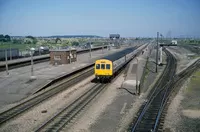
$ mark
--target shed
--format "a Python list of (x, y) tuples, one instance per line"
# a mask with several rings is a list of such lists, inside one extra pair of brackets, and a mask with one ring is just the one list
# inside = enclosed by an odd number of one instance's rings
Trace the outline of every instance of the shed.
[(55, 50), (50, 50), (50, 64), (54, 64), (52, 65), (59, 64), (57, 65), (64, 64), (68, 64), (76, 61), (77, 60), (77, 56), (76, 49), (70, 49), (72, 50), (66, 49), (59, 49)]
[(110, 39), (116, 38), (117, 39), (121, 38), (120, 37), (120, 35), (118, 34), (111, 34), (109, 35)]

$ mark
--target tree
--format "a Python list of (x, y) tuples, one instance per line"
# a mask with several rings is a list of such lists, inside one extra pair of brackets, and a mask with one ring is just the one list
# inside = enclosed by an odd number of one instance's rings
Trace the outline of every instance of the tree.
[(28, 35), (30, 36), (25, 37), (28, 38), (32, 39), (32, 43), (35, 44), (38, 42), (36, 38), (32, 36)]
[(72, 44), (72, 46), (79, 46), (79, 42), (75, 41), (73, 41)]
[(56, 45), (58, 42), (59, 40), (61, 44), (61, 42), (62, 42), (60, 38), (57, 37), (55, 41)]
[(27, 44), (31, 44), (32, 43), (30, 39), (27, 39), (27, 41), (26, 39), (24, 43)]
[(0, 34), (0, 41), (3, 41), (4, 43), (4, 39), (5, 39), (3, 34)]
[(25, 37), (28, 38), (29, 38), (33, 40), (34, 39), (36, 39), (34, 37), (29, 35), (30, 36)]
[(6, 41), (6, 42), (10, 42), (11, 40), (10, 36), (9, 35), (5, 35), (5, 37), (4, 37)]

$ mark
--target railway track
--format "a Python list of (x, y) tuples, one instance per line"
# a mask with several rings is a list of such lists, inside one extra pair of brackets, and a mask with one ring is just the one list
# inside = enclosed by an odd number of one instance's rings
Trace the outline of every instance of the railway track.
[(90, 102), (109, 84), (97, 84), (88, 90), (74, 101), (74, 102), (67, 106), (50, 119), (42, 125), (36, 130), (36, 132), (47, 131), (55, 132), (57, 131), (61, 131), (76, 115)]
[(84, 79), (94, 74), (94, 68), (92, 67), (88, 67), (90, 68), (86, 68), (86, 69), (79, 72), (77, 72), (61, 81), (57, 84), (51, 86), (47, 89), (38, 93), (32, 97), (17, 105), (8, 110), (1, 113), (0, 114), (0, 125), (1, 125), (7, 121), (15, 117), (20, 114), (33, 107), (47, 99), (70, 87), (74, 85)]
[(168, 103), (172, 98), (173, 100), (173, 98), (179, 90), (179, 87), (183, 84), (186, 79), (192, 75), (195, 71), (196, 70), (199, 68), (200, 68), (200, 60), (197, 61), (193, 64), (191, 65), (186, 69), (177, 75), (175, 76), (173, 81), (169, 87), (170, 87), (169, 91), (166, 96), (166, 98), (163, 104), (161, 110), (160, 108), (160, 112), (157, 118), (160, 120), (157, 123), (158, 131), (163, 131), (163, 128), (165, 116), (167, 112), (167, 109), (170, 103)]
[[(66, 129), (67, 124), (75, 118), (85, 107), (86, 106), (102, 91), (107, 87), (109, 86), (109, 83), (105, 84), (99, 83), (97, 83), (74, 101), (70, 104), (64, 108), (56, 114), (46, 122), (40, 126), (41, 127), (37, 128), (38, 129), (34, 131), (38, 132), (42, 132), (47, 131), (55, 132), (62, 131), (65, 127)], [(116, 76), (111, 82), (113, 82), (122, 72), (125, 68), (125, 66), (132, 60), (130, 60), (126, 62), (123, 67), (119, 69)]]
[[(38, 132), (47, 131), (55, 132), (63, 130), (71, 120), (73, 120), (85, 107), (86, 106), (104, 89), (107, 87), (108, 87), (109, 84), (96, 83), (93, 87), (88, 90), (83, 94), (79, 97), (73, 102), (64, 108), (59, 112), (56, 114), (46, 122), (40, 126), (41, 127), (37, 128), (38, 129), (34, 131)], [(128, 60), (118, 71), (116, 77), (115, 76), (111, 82), (112, 82), (121, 74), (125, 67), (131, 60)]]
[(159, 120), (158, 116), (161, 114), (161, 110), (166, 97), (169, 91), (169, 87), (168, 87), (172, 82), (170, 81), (174, 78), (176, 67), (176, 59), (166, 50), (165, 50), (167, 57), (167, 65), (161, 77), (157, 82), (154, 88), (154, 90), (150, 96), (148, 97), (149, 99), (145, 104), (141, 110), (138, 112), (140, 113), (137, 119), (132, 127), (131, 131), (133, 132), (138, 131), (140, 132), (145, 131), (145, 132), (150, 131), (156, 131), (157, 129), (157, 125), (159, 121)]
[[(48, 89), (46, 89), (42, 91), (37, 93), (32, 97), (27, 99), (21, 103), (1, 113), (0, 114), (0, 126), (11, 119), (12, 119), (23, 113), (28, 110), (42, 102), (64, 90), (74, 85), (84, 79), (94, 74), (94, 70), (93, 65), (95, 64), (92, 64), (83, 69), (80, 69), (80, 71), (77, 71), (67, 77), (65, 76), (58, 79), (50, 85), (47, 85)], [(92, 90), (94, 95), (97, 95), (98, 92), (96, 92), (102, 89), (103, 88), (99, 88), (99, 90), (98, 89), (95, 91)], [(104, 84), (100, 85), (102, 86), (95, 86), (98, 87), (104, 87)], [(90, 94), (90, 98), (95, 98), (91, 96), (93, 94)], [(129, 62), (129, 61), (124, 64), (124, 66)], [(88, 99), (84, 102), (88, 102)], [(119, 71), (120, 72), (121, 68)], [(89, 96), (87, 97), (88, 98), (89, 98)], [(95, 87), (94, 89), (96, 89)], [(123, 70), (123, 67), (122, 68)], [(85, 96), (84, 97), (85, 99)], [(82, 107), (81, 108), (82, 110)]]

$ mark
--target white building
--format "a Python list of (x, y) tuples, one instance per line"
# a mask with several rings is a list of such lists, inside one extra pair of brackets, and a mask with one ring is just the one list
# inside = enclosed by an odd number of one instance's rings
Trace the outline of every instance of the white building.
[(177, 44), (177, 40), (172, 40), (172, 44)]

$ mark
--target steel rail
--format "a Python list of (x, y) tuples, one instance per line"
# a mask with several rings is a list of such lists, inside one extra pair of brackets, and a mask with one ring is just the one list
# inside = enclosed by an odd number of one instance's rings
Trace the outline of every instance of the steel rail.
[[(59, 131), (63, 129), (80, 111), (87, 105), (88, 105), (90, 101), (98, 95), (102, 90), (106, 88), (109, 84), (96, 84), (95, 86), (88, 90), (74, 101), (52, 117), (46, 122), (42, 124), (39, 128), (37, 128), (36, 132), (45, 131)], [(119, 76), (122, 72), (120, 71), (124, 70), (125, 65), (127, 65), (133, 58), (129, 60), (128, 59), (118, 71), (117, 74), (118, 72), (117, 76)], [(114, 81), (116, 78), (115, 76)]]
[[(139, 129), (140, 127), (139, 128), (138, 127), (142, 121), (146, 119), (143, 119), (144, 117), (145, 113), (147, 118), (146, 121), (147, 119), (148, 121), (149, 117), (147, 111), (150, 110), (148, 111), (153, 111), (151, 107), (155, 107), (156, 105), (156, 109), (158, 106), (158, 110), (160, 106), (161, 107), (163, 100), (164, 102), (163, 98), (159, 104), (152, 104), (155, 103), (156, 99), (159, 101), (160, 101), (160, 96), (166, 96), (165, 93), (165, 88), (167, 88), (167, 87), (170, 83), (170, 79), (173, 78), (176, 67), (176, 61), (174, 57), (173, 59), (173, 56), (167, 51), (165, 51), (168, 57), (168, 62), (165, 70), (164, 71), (163, 75), (159, 81), (158, 82), (154, 90), (149, 98), (149, 99), (146, 103), (143, 109), (142, 110), (142, 111), (138, 118), (134, 124), (134, 126), (132, 128), (132, 132), (135, 131), (137, 131), (137, 128)], [(165, 85), (164, 86), (163, 80), (166, 80), (164, 79), (168, 80), (168, 83)], [(153, 128), (149, 128), (147, 127), (146, 131), (147, 131), (150, 129), (150, 132), (154, 127)], [(154, 119), (150, 119), (153, 123), (154, 121)], [(169, 68), (173, 67), (172, 68), (172, 69)], [(155, 115), (157, 114), (155, 113), (154, 113)], [(143, 121), (144, 123), (145, 121)], [(174, 65), (171, 65), (172, 64)]]
[(94, 72), (93, 67), (91, 69), (91, 67), (89, 68), (84, 70), (76, 73), (71, 76), (68, 77), (59, 83), (51, 86), (47, 89), (44, 91), (42, 91), (34, 96), (15, 106), (1, 113), (0, 114), (0, 125), (13, 118), (25, 111), (42, 102), (50, 97), (55, 96), (53, 95), (57, 94), (62, 91), (74, 85), (78, 82), (87, 77), (91, 76), (93, 73)]
[[(33, 96), (30, 98), (26, 99), (22, 102), (11, 108), (1, 113), (0, 114), (0, 125), (4, 124), (4, 123), (13, 118), (18, 116), (20, 114), (35, 106), (58, 93), (74, 85), (87, 77), (91, 76), (94, 72), (93, 64), (88, 66), (85, 68), (77, 70), (79, 71), (74, 72), (68, 76), (64, 76), (60, 78), (56, 79), (56, 82), (56, 83), (50, 83), (53, 85), (47, 85), (48, 89), (46, 89), (43, 91), (37, 93)], [(126, 65), (130, 60), (123, 64)], [(57, 81), (58, 81), (60, 82), (57, 83)], [(139, 52), (135, 53), (138, 54), (138, 53)]]
[(59, 131), (75, 117), (88, 103), (92, 101), (96, 96), (97, 95), (108, 85), (105, 84), (97, 84), (93, 87), (92, 87), (83, 94), (70, 104), (64, 108), (59, 112), (51, 118), (46, 122), (39, 127), (36, 131), (36, 132), (45, 131)]
[[(180, 74), (175, 77), (174, 81), (170, 84), (166, 90), (165, 95), (163, 98), (162, 105), (162, 106), (159, 111), (155, 125), (153, 131), (156, 131), (158, 127), (160, 118), (162, 113), (162, 111), (163, 111), (170, 96), (171, 91), (172, 91), (175, 86), (175, 85), (180, 83), (186, 78), (192, 74), (198, 67), (199, 69), (199, 61), (196, 62), (190, 66)], [(178, 77), (181, 75), (182, 73), (182, 77)]]

